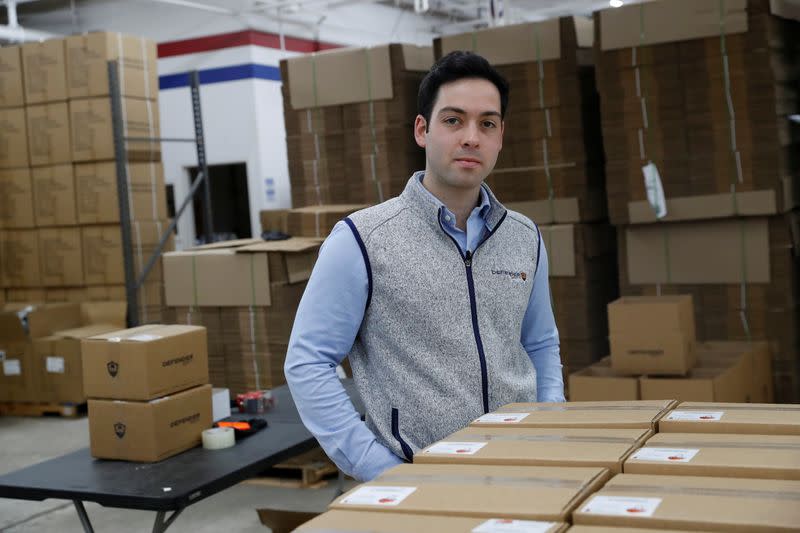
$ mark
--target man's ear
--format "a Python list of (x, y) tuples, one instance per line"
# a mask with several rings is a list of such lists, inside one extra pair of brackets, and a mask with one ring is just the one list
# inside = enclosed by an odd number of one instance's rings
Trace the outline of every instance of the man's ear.
[(427, 122), (422, 115), (417, 115), (415, 119), (414, 130), (414, 135), (416, 142), (420, 147), (425, 148), (427, 139), (426, 138)]

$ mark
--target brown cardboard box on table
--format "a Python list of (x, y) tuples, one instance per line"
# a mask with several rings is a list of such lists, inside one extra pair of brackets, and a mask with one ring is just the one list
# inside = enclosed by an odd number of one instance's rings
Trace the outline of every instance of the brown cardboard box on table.
[(709, 476), (772, 479), (787, 479), (800, 480), (800, 436), (788, 435), (747, 435), (725, 434), (661, 433), (650, 438), (644, 446), (629, 456), (624, 465), (624, 473), (667, 475)]
[(757, 532), (781, 532), (796, 531), (800, 520), (800, 481), (681, 476), (661, 476), (630, 474), (622, 474), (616, 476), (572, 513), (574, 524), (638, 527), (661, 529)]
[[(650, 528), (607, 526), (574, 525), (569, 527), (568, 533), (654, 533), (654, 530)], [(659, 529), (657, 533), (684, 533), (686, 530), (666, 529)], [(698, 533), (707, 533), (707, 530), (702, 531), (694, 529), (692, 530)]]
[(88, 405), (91, 455), (98, 458), (148, 462), (159, 461), (200, 444), (202, 431), (211, 427), (211, 385), (206, 384), (187, 390), (145, 402), (121, 400), (102, 400), (90, 399)]
[(765, 435), (800, 435), (800, 405), (792, 404), (752, 404), (695, 402), (683, 402), (659, 421), (659, 433), (719, 433)]
[(349, 510), (378, 511), (394, 514), (412, 513), (493, 518), (497, 517), (527, 520), (566, 521), (574, 508), (608, 479), (609, 471), (601, 468), (579, 468), (469, 465), (429, 465), (401, 464), (385, 472), (374, 480), (359, 486), (339, 497), (330, 505), (330, 509)]
[(208, 360), (205, 328), (196, 326), (164, 325), (148, 325), (129, 329), (115, 331), (84, 339), (81, 346), (83, 356), (84, 388), (88, 397), (95, 398), (135, 400), (149, 400), (208, 382)]
[(655, 429), (658, 422), (677, 403), (673, 400), (659, 400), (657, 401), (605, 401), (550, 403), (512, 403), (499, 408), (494, 412), (479, 417), (470, 424), (471, 427), (568, 428), (612, 428), (627, 429), (634, 428)]
[(507, 465), (581, 467), (603, 467), (614, 473), (621, 473), (623, 463), (630, 453), (642, 446), (653, 431), (646, 429), (529, 428), (487, 428), (469, 427), (458, 431), (415, 454), (413, 463)]
[(446, 516), (437, 516), (417, 514), (395, 514), (389, 520), (385, 513), (378, 512), (331, 510), (316, 517), (300, 526), (294, 531), (311, 533), (342, 531), (357, 533), (406, 533), (412, 531), (416, 533), (447, 533), (515, 531), (514, 526), (520, 531), (536, 533), (561, 533), (567, 530), (567, 524), (554, 522), (513, 520), (500, 517), (490, 519)]
[(579, 401), (621, 401), (642, 399), (639, 390), (639, 381), (637, 377), (619, 374), (612, 369), (610, 357), (606, 357), (582, 370), (569, 374), (569, 400), (574, 402)]
[(695, 344), (696, 340), (694, 313), (691, 296), (687, 295), (678, 296), (638, 297), (622, 297), (608, 305), (609, 333), (609, 340), (611, 348), (611, 365), (615, 371), (628, 374), (670, 374), (685, 375), (695, 364)]

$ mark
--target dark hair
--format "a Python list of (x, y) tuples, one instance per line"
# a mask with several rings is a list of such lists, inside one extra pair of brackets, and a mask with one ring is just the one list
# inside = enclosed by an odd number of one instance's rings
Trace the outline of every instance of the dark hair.
[(488, 80), (496, 86), (500, 94), (501, 106), (501, 118), (504, 118), (508, 102), (509, 92), (509, 83), (489, 63), (486, 59), (479, 55), (468, 51), (453, 51), (436, 61), (420, 84), (417, 101), (418, 113), (426, 119), (426, 131), (429, 126), (432, 112), (440, 87), (444, 84), (466, 78), (479, 78)]

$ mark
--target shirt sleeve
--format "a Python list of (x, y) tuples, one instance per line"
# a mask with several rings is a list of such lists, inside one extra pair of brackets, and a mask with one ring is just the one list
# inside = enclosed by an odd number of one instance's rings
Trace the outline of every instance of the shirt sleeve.
[(539, 244), (538, 265), (534, 276), (532, 292), (522, 325), (521, 342), (534, 365), (537, 375), (537, 399), (541, 402), (565, 402), (559, 336), (552, 308), (549, 281), (548, 255), (539, 232)]
[(336, 367), (348, 354), (360, 328), (368, 296), (368, 278), (363, 256), (353, 233), (345, 223), (339, 221), (323, 245), (300, 303), (290, 338), (284, 370), (289, 387), (303, 423), (317, 439), (324, 450), (342, 471), (361, 481), (373, 479), (385, 470), (403, 461), (378, 441), (362, 420), (349, 398), (336, 373)]

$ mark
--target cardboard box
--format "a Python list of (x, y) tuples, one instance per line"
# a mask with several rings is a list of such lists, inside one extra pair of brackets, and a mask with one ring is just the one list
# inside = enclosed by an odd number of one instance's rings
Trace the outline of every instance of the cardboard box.
[[(99, 225), (81, 227), (82, 235), (85, 283), (89, 285), (117, 285), (125, 283), (125, 277), (121, 231), (119, 225)], [(137, 272), (141, 271), (155, 249), (163, 231), (168, 227), (166, 221), (135, 221), (132, 225), (132, 239), (134, 264)], [(158, 272), (159, 264), (156, 265), (147, 281), (153, 281)], [(172, 249), (173, 244), (169, 240), (165, 249)]]
[(28, 43), (21, 46), (22, 61), (24, 78), (24, 92), (26, 105), (67, 100), (65, 48), (65, 41), (61, 39), (51, 39), (42, 42)]
[(711, 476), (768, 479), (800, 480), (800, 436), (662, 433), (649, 438), (645, 446), (627, 458), (623, 467), (626, 473), (662, 475)]
[(659, 421), (659, 431), (666, 433), (725, 433), (771, 435), (800, 435), (800, 405), (715, 403), (707, 402), (683, 402)]
[(573, 520), (575, 524), (681, 529), (685, 530), (786, 532), (795, 530), (800, 520), (800, 482), (796, 481), (680, 476), (656, 476), (633, 474), (621, 474), (611, 479), (602, 489), (592, 496), (573, 513)]
[(135, 400), (148, 400), (208, 382), (208, 359), (205, 328), (195, 326), (163, 325), (148, 325), (92, 337), (81, 341), (84, 361), (84, 384), (87, 396), (94, 398)]
[(334, 510), (380, 511), (391, 515), (413, 513), (494, 518), (498, 517), (527, 520), (566, 521), (572, 510), (590, 494), (598, 489), (609, 477), (608, 471), (600, 468), (577, 468), (510, 466), (457, 465), (429, 465), (401, 464), (385, 472), (376, 479), (355, 488), (336, 499), (329, 507)]
[(667, 398), (673, 398), (679, 401), (716, 402), (731, 402), (735, 403), (746, 402), (750, 399), (752, 370), (752, 358), (744, 354), (723, 359), (713, 358), (703, 355), (699, 357), (699, 367), (694, 368), (685, 376), (644, 376), (640, 378), (642, 400), (655, 400)]
[(124, 299), (120, 301), (82, 301), (80, 304), (81, 320), (84, 325), (102, 324), (103, 325), (109, 324), (117, 326), (117, 329), (124, 329), (126, 324), (127, 303)]
[(18, 168), (14, 169), (0, 169), (0, 229), (31, 228), (35, 226), (34, 216), (32, 182), (30, 168)]
[(544, 533), (560, 533), (567, 530), (567, 524), (554, 522), (532, 521), (523, 521), (500, 518), (475, 518), (398, 513), (387, 519), (386, 513), (361, 511), (331, 510), (303, 524), (294, 531), (301, 532), (340, 531), (372, 533), (403, 533), (411, 531), (418, 533), (460, 533), (470, 531), (502, 531), (501, 527), (510, 528), (517, 527), (519, 531), (532, 531)]
[(481, 416), (469, 425), (482, 428), (493, 427), (546, 428), (585, 428), (630, 429), (634, 428), (655, 429), (659, 420), (677, 404), (672, 400), (660, 400), (658, 401), (604, 401), (553, 403), (514, 403), (505, 405), (493, 413)]
[(84, 284), (84, 273), (82, 255), (81, 233), (78, 227), (58, 228), (40, 229), (38, 237), (42, 284), (47, 287), (59, 287), (80, 286)]
[(621, 473), (623, 462), (631, 452), (640, 447), (653, 432), (648, 429), (527, 428), (489, 428), (469, 427), (458, 431), (415, 454), (414, 464), (464, 464), (587, 467), (599, 467), (606, 468), (613, 473)]
[(107, 61), (119, 61), (120, 95), (131, 97), (156, 100), (158, 95), (157, 55), (155, 42), (144, 38), (109, 32), (93, 32), (86, 34), (69, 36), (65, 40), (67, 67), (67, 81), (69, 98), (82, 98), (110, 95)]
[[(100, 162), (74, 165), (79, 224), (99, 224), (119, 222), (119, 202), (117, 182), (116, 166), (114, 162)], [(166, 187), (161, 163), (152, 162), (148, 163), (131, 163), (127, 165), (129, 189), (129, 209), (133, 219), (141, 221), (167, 219)]]
[(610, 356), (577, 372), (570, 374), (569, 379), (569, 400), (574, 402), (581, 401), (617, 401), (640, 400), (639, 381), (637, 377), (625, 376), (614, 371), (611, 367)]
[(76, 209), (75, 182), (72, 164), (38, 167), (31, 169), (31, 179), (33, 190), (34, 210), (36, 227), (61, 226), (70, 226), (78, 224), (78, 214)]
[(18, 46), (5, 46), (0, 49), (0, 107), (22, 107), (24, 103), (23, 80), (21, 54), (21, 48)]
[(201, 444), (201, 432), (211, 426), (211, 385), (202, 385), (172, 395), (145, 402), (89, 399), (88, 405), (91, 455), (98, 458), (147, 462), (156, 462)]
[[(69, 101), (69, 109), (71, 129), (72, 157), (73, 162), (83, 162), (109, 160), (115, 160), (112, 117), (110, 100), (107, 96)], [(123, 98), (123, 135), (127, 137), (146, 138), (151, 139), (159, 137), (159, 106), (150, 100)], [(129, 161), (160, 161), (160, 142), (140, 141), (127, 141), (126, 146), (126, 156)]]
[(47, 303), (57, 303), (72, 302), (77, 303), (84, 302), (87, 298), (86, 287), (59, 287), (57, 288), (49, 288), (44, 290), (44, 301)]
[(772, 370), (772, 356), (770, 352), (769, 343), (765, 341), (750, 342), (734, 341), (708, 341), (697, 344), (698, 358), (702, 359), (704, 354), (712, 355), (722, 353), (739, 355), (745, 357), (749, 354), (753, 359), (751, 372), (748, 376), (748, 381), (752, 387), (749, 397), (751, 403), (772, 403), (774, 399), (774, 388)]
[(287, 230), (288, 234), (296, 237), (325, 238), (329, 235), (335, 224), (354, 212), (367, 207), (363, 204), (346, 204), (344, 205), (311, 206), (289, 210), (287, 214)]
[(12, 340), (8, 335), (4, 335), (4, 339), (0, 341), (0, 380), (0, 401), (7, 402), (22, 402), (39, 401), (38, 388), (33, 367), (33, 357), (30, 343), (24, 339)]
[(25, 112), (24, 108), (10, 108), (8, 109), (0, 109), (0, 168), (14, 168), (25, 167), (29, 165), (27, 126)]
[(38, 230), (31, 229), (27, 230), (8, 230), (0, 233), (0, 261), (2, 261), (2, 283), (5, 287), (12, 288), (42, 287), (42, 280), (40, 266), (40, 255), (38, 237)]
[(696, 335), (693, 304), (691, 295), (646, 297), (622, 297), (608, 305), (609, 333), (609, 340), (611, 348), (611, 365), (615, 371), (627, 374), (672, 374), (685, 375), (688, 370), (694, 366), (696, 359), (695, 349)]
[(31, 166), (55, 165), (66, 163), (71, 163), (69, 113), (66, 101), (26, 107), (26, 112), (29, 158)]
[(39, 304), (46, 303), (46, 291), (43, 289), (30, 289), (10, 288), (5, 290), (7, 303), (6, 308), (10, 305), (20, 305), (21, 303), (34, 304)]
[[(568, 530), (569, 533), (653, 533), (653, 530), (649, 528), (627, 527), (607, 526), (573, 525)], [(658, 529), (659, 533), (683, 533), (681, 530), (669, 529)]]

